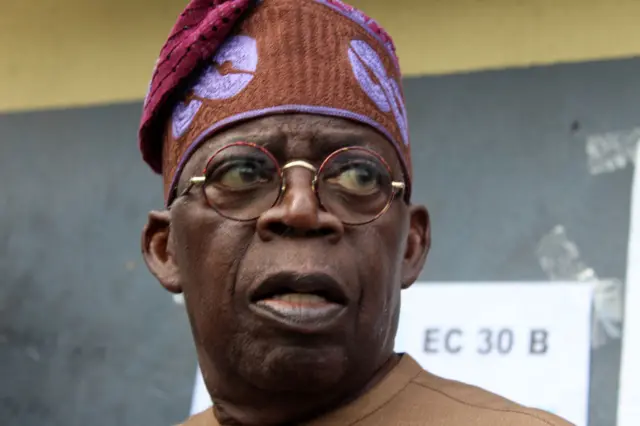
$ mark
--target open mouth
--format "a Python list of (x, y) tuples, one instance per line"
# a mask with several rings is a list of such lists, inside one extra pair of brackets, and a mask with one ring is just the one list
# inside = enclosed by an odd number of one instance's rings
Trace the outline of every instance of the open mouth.
[(291, 325), (312, 325), (319, 326), (328, 324), (334, 320), (345, 310), (347, 303), (347, 297), (342, 288), (336, 280), (325, 274), (297, 274), (285, 272), (273, 275), (261, 283), (251, 296), (251, 308), (260, 315), (279, 322)]

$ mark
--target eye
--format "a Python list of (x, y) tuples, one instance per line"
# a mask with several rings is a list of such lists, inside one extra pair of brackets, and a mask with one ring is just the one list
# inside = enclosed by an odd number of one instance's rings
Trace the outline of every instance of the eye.
[(263, 162), (253, 159), (236, 159), (227, 161), (214, 169), (209, 176), (209, 183), (226, 190), (241, 190), (250, 189), (269, 182), (273, 179), (274, 169)]
[(376, 166), (365, 162), (357, 163), (345, 164), (338, 170), (330, 175), (326, 180), (330, 184), (338, 186), (347, 192), (357, 195), (370, 195), (379, 191), (381, 182), (381, 174)]

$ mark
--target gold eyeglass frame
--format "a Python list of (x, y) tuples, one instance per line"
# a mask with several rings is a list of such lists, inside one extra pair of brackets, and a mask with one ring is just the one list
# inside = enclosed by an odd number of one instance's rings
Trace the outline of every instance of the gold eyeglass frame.
[[(190, 192), (196, 186), (203, 185), (207, 180), (206, 173), (212, 160), (222, 151), (235, 146), (245, 146), (258, 149), (263, 153), (267, 155), (276, 167), (281, 181), (279, 193), (273, 204), (263, 211), (268, 210), (278, 204), (286, 190), (286, 179), (284, 174), (285, 170), (295, 167), (301, 167), (312, 172), (314, 176), (311, 185), (313, 191), (320, 206), (326, 210), (319, 196), (317, 182), (319, 173), (328, 162), (343, 152), (356, 150), (365, 152), (374, 156), (385, 168), (391, 177), (392, 172), (389, 166), (381, 155), (370, 149), (358, 146), (350, 146), (338, 149), (334, 151), (325, 158), (319, 167), (316, 167), (307, 161), (298, 159), (289, 161), (281, 167), (275, 157), (266, 149), (259, 145), (248, 142), (235, 142), (224, 146), (213, 153), (209, 158), (200, 176), (196, 176), (189, 179), (187, 187), (180, 193), (179, 198)], [(370, 219), (364, 222), (350, 223), (340, 219), (345, 225), (354, 226), (364, 225), (375, 221), (387, 212), (393, 201), (406, 187), (405, 182), (392, 180), (391, 183), (392, 192), (384, 208), (376, 215)], [(261, 215), (248, 219), (237, 219), (226, 215), (213, 205), (211, 204), (205, 194), (208, 206), (227, 219), (242, 222), (250, 222), (258, 219)]]

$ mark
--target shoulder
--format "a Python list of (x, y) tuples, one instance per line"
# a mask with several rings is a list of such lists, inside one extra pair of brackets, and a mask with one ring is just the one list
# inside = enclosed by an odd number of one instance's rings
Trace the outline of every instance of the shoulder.
[(474, 424), (492, 426), (575, 426), (564, 419), (544, 411), (523, 406), (500, 396), (475, 386), (439, 377), (424, 370), (411, 381), (416, 393), (421, 394), (431, 406), (434, 400), (438, 400), (438, 406), (443, 408), (442, 416), (454, 416), (460, 420), (474, 419)]
[(213, 414), (213, 410), (210, 408), (206, 410), (189, 418), (183, 423), (175, 426), (219, 426)]

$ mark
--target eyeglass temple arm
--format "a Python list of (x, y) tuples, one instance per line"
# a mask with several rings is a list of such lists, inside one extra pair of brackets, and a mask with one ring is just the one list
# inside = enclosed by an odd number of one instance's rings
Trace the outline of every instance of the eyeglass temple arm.
[(393, 197), (397, 197), (405, 188), (405, 183), (400, 181), (392, 181), (391, 183), (393, 191)]
[(189, 181), (189, 183), (186, 188), (182, 191), (180, 196), (182, 196), (186, 194), (196, 185), (201, 184), (205, 182), (206, 178), (205, 176), (195, 176), (197, 177), (192, 177)]

